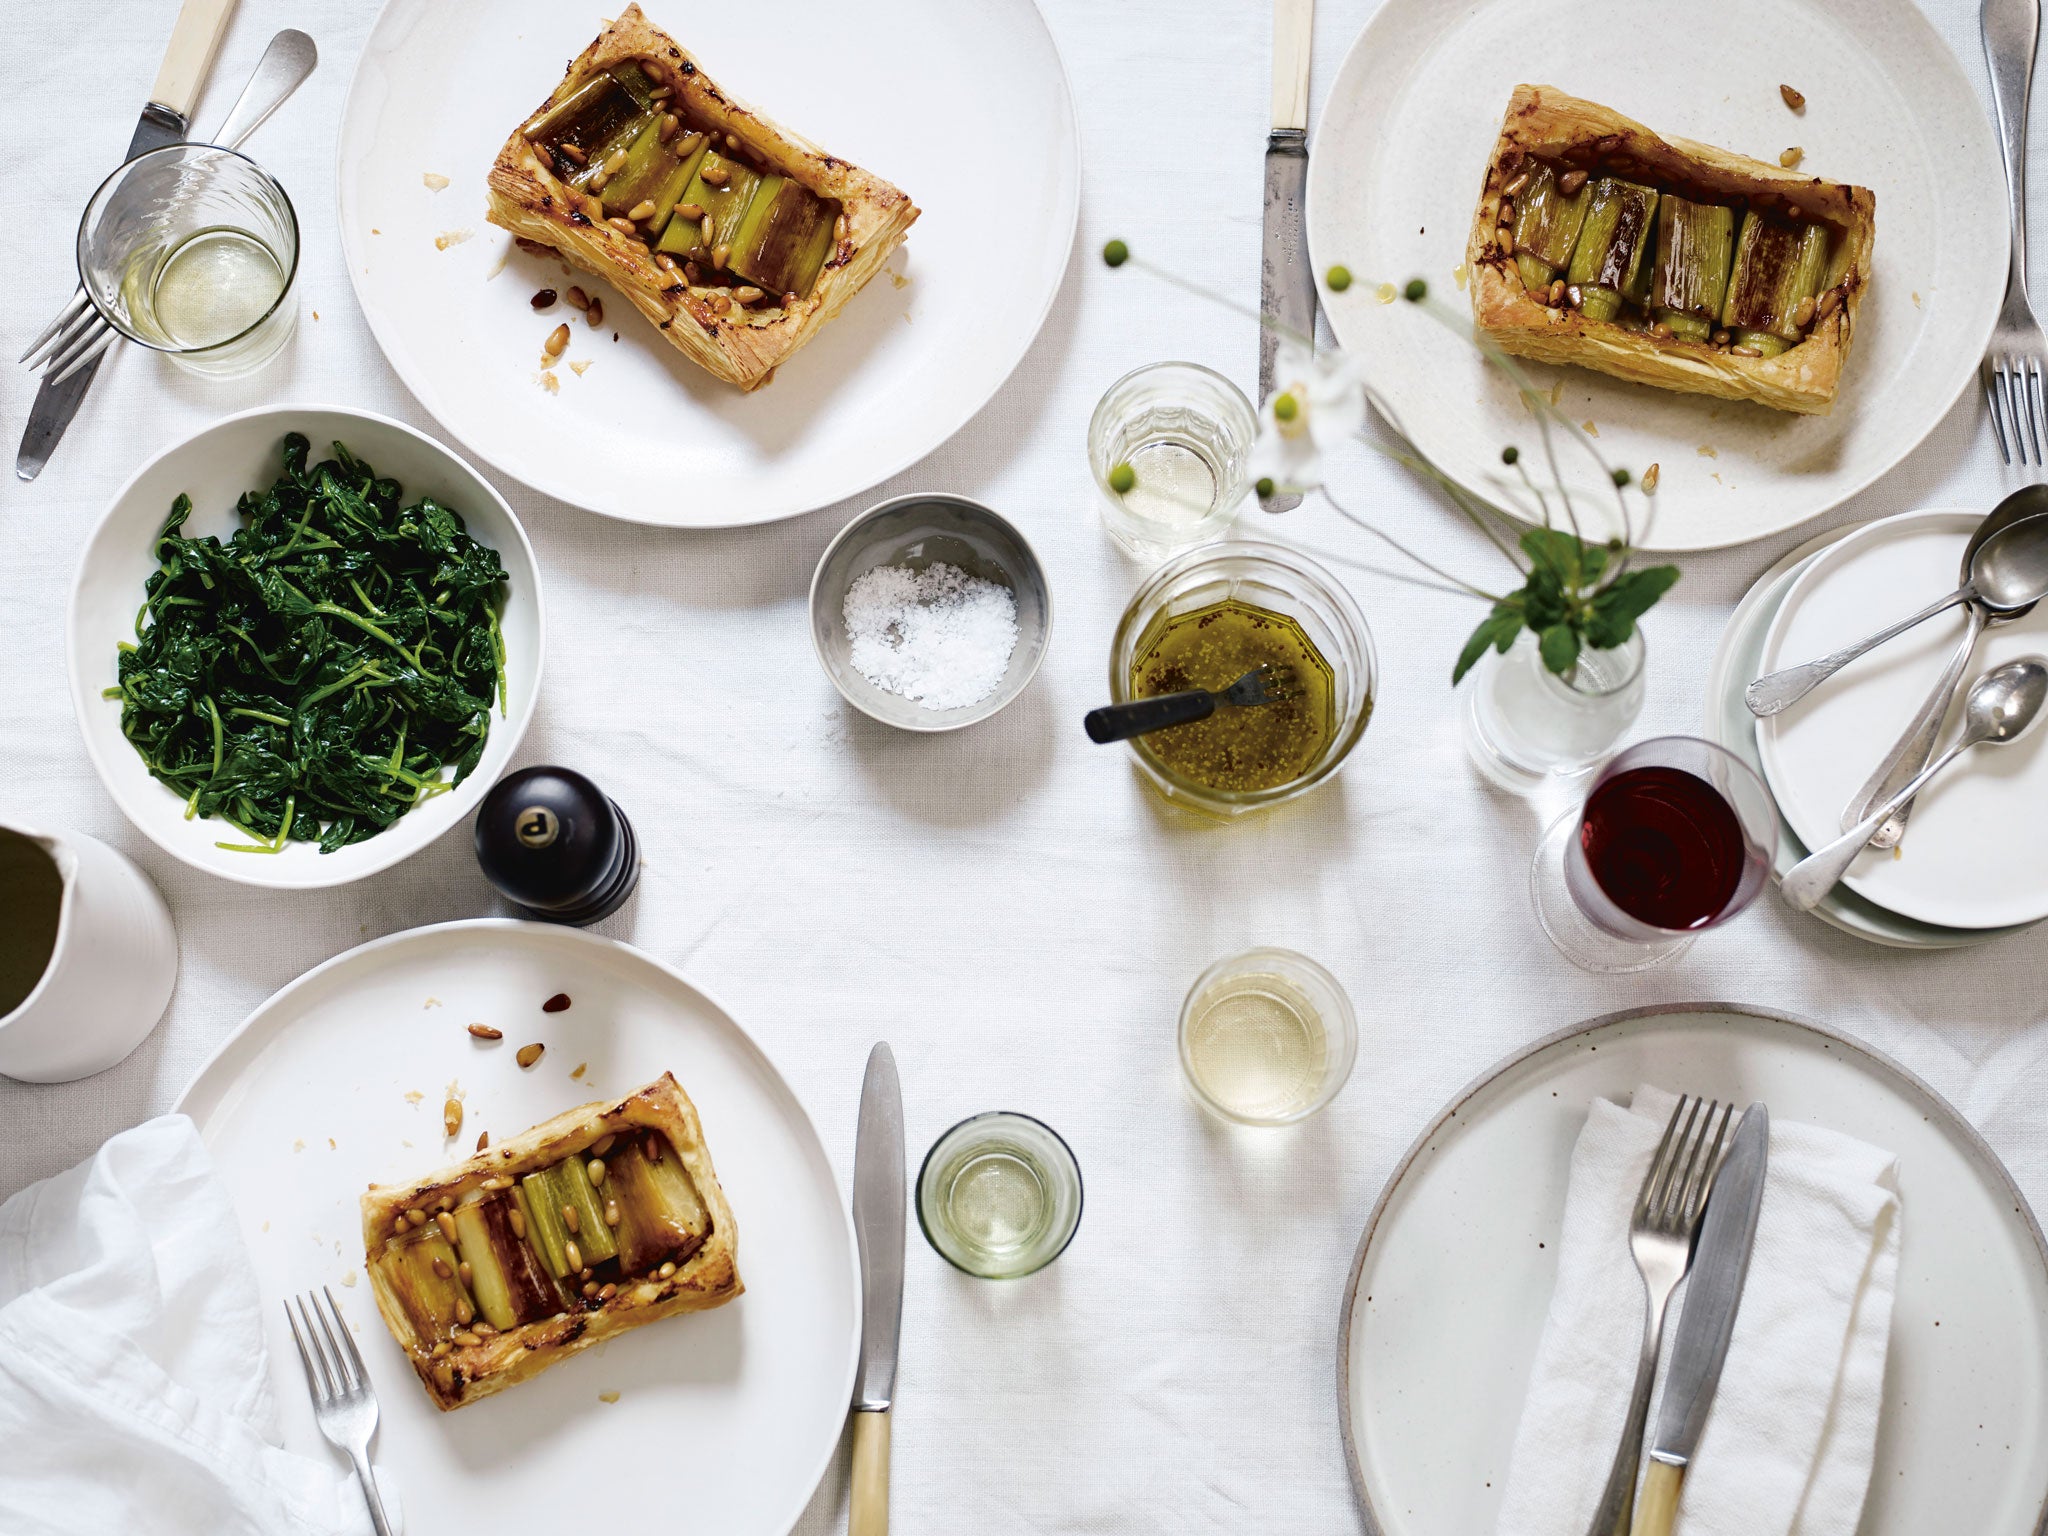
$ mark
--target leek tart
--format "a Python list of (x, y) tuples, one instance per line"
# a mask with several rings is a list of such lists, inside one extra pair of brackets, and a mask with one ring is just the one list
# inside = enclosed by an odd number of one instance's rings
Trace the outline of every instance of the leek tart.
[(1572, 364), (1671, 390), (1744, 400), (1787, 412), (1826, 415), (1835, 401), (1871, 270), (1875, 198), (1866, 188), (1827, 181), (1691, 141), (1664, 138), (1608, 108), (1526, 83), (1515, 88), (1486, 175), (1467, 250), (1476, 327), (1504, 351), (1546, 362)]
[(824, 151), (722, 92), (688, 53), (631, 6), (578, 57), (543, 105), (507, 139), (488, 175), (488, 219), (524, 240), (551, 247), (575, 266), (611, 284), (648, 318), (666, 339), (710, 373), (746, 391), (758, 387), (877, 273), (920, 213), (906, 194), (887, 182)]
[(716, 1178), (696, 1110), (671, 1074), (615, 1103), (583, 1105), (412, 1185), (371, 1187), (361, 1199), (366, 1268), (380, 1313), (436, 1405), (446, 1412), (502, 1390), (593, 1344), (676, 1313), (714, 1308), (741, 1294), (734, 1219)]

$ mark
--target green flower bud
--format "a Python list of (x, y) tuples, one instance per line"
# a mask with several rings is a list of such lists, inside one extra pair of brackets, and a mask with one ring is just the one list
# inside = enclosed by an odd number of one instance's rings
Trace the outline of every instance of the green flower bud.
[(1273, 495), (1276, 488), (1275, 483), (1271, 477), (1261, 477), (1255, 484), (1255, 492), (1261, 499), (1268, 499)]
[(1631, 480), (1630, 472), (1625, 468), (1616, 468), (1612, 474), (1613, 482), (1618, 488), (1627, 486)]
[(1299, 403), (1291, 392), (1283, 392), (1274, 399), (1272, 408), (1275, 419), (1282, 422), (1294, 421), (1299, 413)]
[(1352, 275), (1347, 267), (1340, 264), (1332, 266), (1326, 274), (1327, 286), (1334, 292), (1343, 292), (1352, 284)]
[(1420, 277), (1409, 280), (1404, 290), (1404, 296), (1410, 302), (1420, 302), (1427, 294), (1427, 284)]
[(1501, 460), (1504, 465), (1513, 466), (1519, 460), (1519, 449), (1511, 444), (1503, 449), (1501, 455)]
[(1111, 268), (1119, 267), (1127, 261), (1130, 254), (1128, 245), (1122, 239), (1112, 239), (1105, 244), (1102, 254), (1104, 262)]
[(1135, 486), (1137, 478), (1133, 466), (1125, 462), (1114, 466), (1109, 473), (1108, 482), (1111, 490), (1120, 496), (1126, 494)]

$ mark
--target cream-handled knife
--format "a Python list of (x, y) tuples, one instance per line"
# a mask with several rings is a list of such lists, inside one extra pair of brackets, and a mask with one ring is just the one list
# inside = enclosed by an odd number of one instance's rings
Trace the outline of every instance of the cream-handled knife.
[(863, 1283), (863, 1332), (853, 1411), (853, 1445), (848, 1536), (887, 1536), (889, 1517), (890, 1428), (900, 1331), (905, 1252), (907, 1190), (902, 1102), (897, 1071), (889, 1045), (877, 1042), (869, 1057), (863, 1084), (857, 1134), (852, 1207)]
[(1636, 1504), (1631, 1536), (1670, 1536), (1686, 1470), (1697, 1448), (1718, 1385), (1743, 1291), (1768, 1171), (1769, 1115), (1763, 1103), (1752, 1103), (1743, 1116), (1726, 1159), (1714, 1177), (1692, 1264), (1641, 1495)]
[[(1260, 311), (1265, 318), (1260, 337), (1258, 399), (1261, 406), (1273, 391), (1276, 356), (1281, 329), (1314, 340), (1316, 293), (1305, 237), (1304, 212), (1308, 154), (1306, 136), (1314, 0), (1274, 0), (1271, 130), (1265, 157)], [(1297, 507), (1302, 499), (1298, 493), (1282, 491), (1260, 500), (1266, 512), (1283, 512)]]

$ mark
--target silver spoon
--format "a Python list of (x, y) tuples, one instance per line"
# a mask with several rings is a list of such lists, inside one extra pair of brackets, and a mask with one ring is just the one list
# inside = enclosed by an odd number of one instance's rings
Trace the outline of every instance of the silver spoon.
[(1749, 685), (1744, 697), (1751, 714), (1765, 718), (1777, 714), (1853, 660), (1886, 641), (1959, 603), (1980, 604), (1990, 616), (2017, 612), (2048, 596), (2048, 520), (2029, 518), (2014, 523), (1986, 539), (1973, 558), (1967, 578), (1956, 591), (1870, 637), (1814, 661), (1768, 674)]
[(1871, 836), (1902, 800), (1909, 799), (1965, 752), (1980, 744), (2009, 745), (2025, 737), (2039, 722), (2048, 699), (2048, 659), (2037, 655), (2017, 659), (1981, 674), (1967, 695), (1962, 735), (1947, 751), (1918, 773), (1906, 786), (1839, 838), (1800, 862), (1785, 876), (1780, 890), (1783, 899), (1797, 910), (1810, 910), (1839, 882)]
[[(1996, 615), (1973, 601), (1966, 606), (1966, 633), (1919, 711), (1862, 788), (1845, 806), (1839, 828), (1845, 833), (1881, 802), (1890, 798), (1931, 759), (1949, 709), (1963, 687), (1966, 669), (1986, 628), (2012, 621), (2032, 611), (2034, 604)], [(2048, 514), (2048, 484), (2027, 486), (2004, 499), (1975, 529), (1962, 556), (1960, 580), (1968, 582), (1977, 552), (1988, 540), (2019, 521)], [(1870, 846), (1882, 850), (1896, 846), (1902, 840), (1913, 803), (1910, 799), (1899, 806), (1870, 840)]]

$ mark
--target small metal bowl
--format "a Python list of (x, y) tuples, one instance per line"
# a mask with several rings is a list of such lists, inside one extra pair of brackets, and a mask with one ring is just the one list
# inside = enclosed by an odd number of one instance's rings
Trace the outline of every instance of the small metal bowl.
[[(1036, 673), (1046, 651), (1052, 624), (1052, 603), (1043, 571), (1028, 542), (1011, 523), (981, 503), (946, 493), (913, 493), (885, 501), (854, 518), (830, 543), (819, 560), (809, 595), (814, 646), (824, 671), (847, 701), (874, 719), (908, 731), (944, 732), (972, 725), (997, 713), (1023, 691)], [(854, 580), (877, 566), (901, 565), (920, 570), (939, 561), (1009, 587), (1015, 596), (1018, 638), (1003, 679), (993, 693), (977, 703), (953, 709), (934, 709), (876, 687), (853, 667), (844, 618), (845, 595)]]

